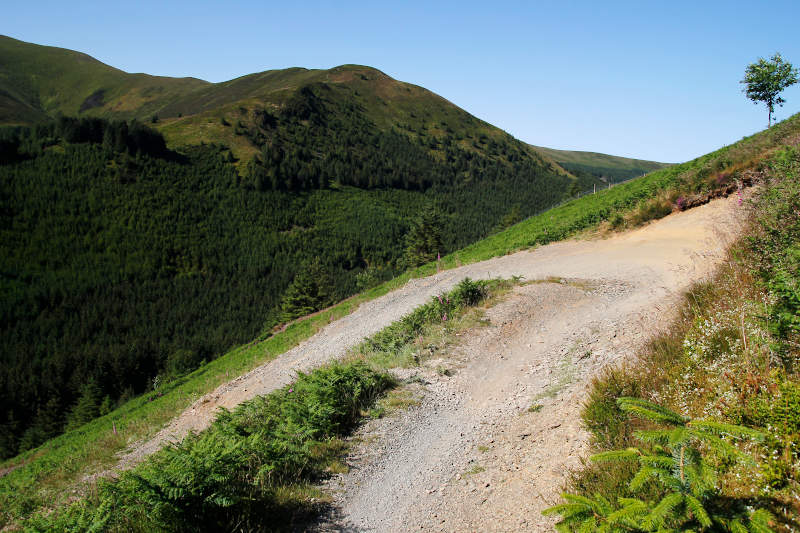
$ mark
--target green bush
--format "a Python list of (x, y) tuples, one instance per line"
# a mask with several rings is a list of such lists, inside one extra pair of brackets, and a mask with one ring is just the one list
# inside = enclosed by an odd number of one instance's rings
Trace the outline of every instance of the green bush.
[(642, 203), (634, 214), (632, 221), (635, 225), (642, 224), (649, 221), (659, 219), (669, 215), (672, 211), (672, 207), (671, 203), (663, 199), (657, 198), (653, 198)]
[(358, 350), (362, 352), (372, 351), (395, 352), (400, 347), (408, 344), (421, 334), (427, 325), (444, 323), (453, 318), (457, 313), (465, 308), (479, 304), (488, 294), (487, 288), (489, 281), (474, 281), (469, 278), (464, 278), (451, 292), (433, 297), (428, 303), (421, 306), (391, 325), (364, 341)]
[(766, 462), (761, 466), (765, 483), (772, 489), (781, 489), (795, 483), (800, 483), (800, 383), (783, 378), (773, 390), (765, 390), (751, 399), (738, 415), (744, 420), (755, 426), (768, 428), (766, 443)]
[[(571, 494), (563, 494), (565, 502), (545, 510), (544, 514), (558, 514), (563, 517), (556, 527), (561, 531), (655, 532), (670, 531), (705, 531), (770, 532), (771, 513), (763, 509), (753, 510), (749, 500), (724, 497), (718, 491), (718, 477), (725, 465), (746, 457), (731, 443), (731, 439), (762, 440), (764, 434), (748, 428), (707, 420), (691, 420), (659, 405), (636, 398), (623, 397), (616, 400), (620, 410), (658, 425), (656, 429), (637, 431), (636, 436), (643, 446), (604, 452), (591, 457), (597, 463), (638, 462), (638, 470), (629, 481), (628, 489), (638, 497), (619, 496), (616, 502), (599, 493), (591, 497)], [(657, 485), (660, 489), (655, 499), (643, 498), (640, 492), (649, 485)]]
[(469, 278), (465, 278), (458, 284), (451, 294), (453, 300), (456, 306), (466, 307), (478, 305), (487, 295), (486, 285), (479, 282), (474, 281)]

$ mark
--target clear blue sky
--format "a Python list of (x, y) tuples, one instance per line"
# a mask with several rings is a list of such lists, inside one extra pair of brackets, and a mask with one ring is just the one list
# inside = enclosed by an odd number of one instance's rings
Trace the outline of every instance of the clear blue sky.
[[(400, 80), (422, 85), (526, 142), (558, 148), (587, 150), (670, 162), (685, 161), (766, 127), (766, 110), (745, 99), (739, 83), (747, 64), (778, 51), (788, 60), (800, 66), (800, 1), (638, 1), (420, 2), (306, 2), (234, 1), (42, 2), (36, 0), (8, 2), (3, 9), (0, 32), (21, 40), (79, 50), (122, 70), (220, 81), (262, 70), (295, 66), (324, 69), (348, 62), (373, 66)], [(779, 120), (800, 111), (800, 83), (783, 93), (788, 103), (777, 111)]]

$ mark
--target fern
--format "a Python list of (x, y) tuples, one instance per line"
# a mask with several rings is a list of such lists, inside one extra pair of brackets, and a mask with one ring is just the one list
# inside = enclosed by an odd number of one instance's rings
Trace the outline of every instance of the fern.
[(610, 502), (599, 495), (589, 498), (567, 494), (563, 496), (570, 504), (548, 508), (547, 514), (560, 514), (563, 518), (557, 525), (565, 531), (583, 531), (584, 524), (593, 519), (596, 531), (711, 531), (716, 524), (727, 530), (766, 533), (773, 532), (769, 525), (772, 517), (766, 510), (759, 510), (742, 514), (720, 505), (714, 505), (718, 497), (716, 488), (717, 472), (706, 459), (703, 450), (728, 460), (748, 460), (728, 439), (739, 438), (759, 440), (764, 438), (761, 433), (752, 429), (708, 420), (690, 420), (669, 409), (641, 399), (624, 397), (617, 400), (617, 404), (623, 412), (660, 424), (660, 428), (636, 431), (634, 435), (648, 448), (630, 448), (599, 453), (591, 457), (593, 462), (637, 461), (640, 467), (629, 482), (628, 489), (635, 493), (642, 490), (648, 483), (654, 482), (661, 488), (663, 496), (656, 502), (649, 502), (634, 498), (619, 498), (615, 509), (610, 506)]

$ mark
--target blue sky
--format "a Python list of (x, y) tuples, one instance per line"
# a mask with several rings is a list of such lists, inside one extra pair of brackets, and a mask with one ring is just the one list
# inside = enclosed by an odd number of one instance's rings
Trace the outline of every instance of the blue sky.
[[(238, 1), (41, 2), (35, 0), (4, 5), (0, 32), (21, 40), (82, 51), (122, 70), (172, 76), (193, 76), (215, 82), (262, 70), (289, 67), (327, 68), (346, 63), (369, 64), (398, 79), (423, 86), (524, 141), (557, 148), (587, 150), (669, 162), (685, 161), (765, 128), (767, 111), (745, 99), (739, 83), (746, 65), (776, 52), (800, 66), (800, 42), (796, 26), (800, 16), (800, 1), (749, 2), (677, 1), (600, 2), (596, 1), (461, 2), (300, 2)], [(783, 92), (788, 104), (777, 110), (779, 120), (800, 111), (800, 83)]]

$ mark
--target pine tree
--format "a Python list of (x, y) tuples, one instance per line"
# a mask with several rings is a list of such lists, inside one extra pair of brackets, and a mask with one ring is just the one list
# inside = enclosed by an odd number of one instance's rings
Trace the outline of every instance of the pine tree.
[(287, 322), (295, 318), (309, 314), (325, 307), (331, 303), (333, 284), (328, 273), (317, 259), (299, 270), (291, 284), (285, 293), (281, 305), (281, 321)]
[(67, 418), (67, 430), (75, 429), (97, 417), (100, 413), (101, 390), (94, 381), (90, 381), (82, 387), (79, 399), (70, 412)]
[(412, 267), (418, 266), (435, 260), (442, 250), (442, 238), (441, 234), (442, 222), (441, 218), (437, 211), (432, 207), (428, 207), (420, 215), (406, 236), (406, 254), (405, 256), (407, 264)]

